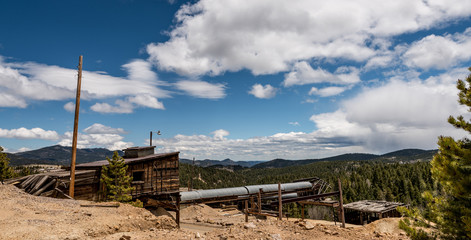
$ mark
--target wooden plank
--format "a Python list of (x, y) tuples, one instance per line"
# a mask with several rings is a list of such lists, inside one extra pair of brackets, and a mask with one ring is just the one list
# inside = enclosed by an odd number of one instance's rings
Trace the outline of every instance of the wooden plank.
[(43, 192), (48, 188), (54, 184), (56, 184), (54, 183), (58, 180), (55, 179), (53, 179), (43, 187), (39, 189), (33, 193), (31, 193), (35, 196), (36, 196), (40, 195)]

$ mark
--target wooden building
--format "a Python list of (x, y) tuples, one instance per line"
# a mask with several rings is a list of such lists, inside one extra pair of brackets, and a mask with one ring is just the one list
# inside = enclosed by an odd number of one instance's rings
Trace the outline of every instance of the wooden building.
[(395, 217), (399, 217), (402, 215), (397, 211), (397, 207), (402, 206), (407, 206), (406, 204), (398, 202), (390, 202), (378, 200), (364, 200), (350, 203), (344, 205), (346, 221), (353, 224), (364, 224), (369, 223), (382, 218)]
[[(172, 194), (179, 191), (179, 152), (153, 154), (155, 146), (148, 147), (135, 147), (124, 149), (124, 162), (128, 166), (127, 173), (133, 177), (132, 186), (134, 189), (131, 193), (134, 199), (142, 196), (146, 196)], [(69, 191), (70, 179), (70, 171), (61, 171), (32, 175), (10, 181), (14, 185), (23, 189), (32, 194), (43, 196), (62, 197), (66, 197)], [(74, 193), (75, 199), (84, 200), (100, 201), (103, 200), (102, 191), (104, 187), (100, 180), (102, 167), (109, 164), (107, 160), (103, 160), (76, 165), (76, 171)]]

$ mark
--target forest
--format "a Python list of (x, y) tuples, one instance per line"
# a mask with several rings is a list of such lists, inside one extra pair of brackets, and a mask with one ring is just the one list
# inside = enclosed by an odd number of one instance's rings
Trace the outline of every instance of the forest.
[(291, 182), (297, 179), (312, 177), (319, 177), (330, 183), (332, 192), (337, 189), (337, 179), (341, 178), (344, 199), (345, 203), (367, 199), (371, 199), (403, 202), (413, 206), (422, 207), (426, 204), (421, 196), (422, 192), (430, 190), (438, 190), (439, 186), (432, 179), (429, 162), (400, 163), (396, 162), (392, 163), (380, 161), (360, 161), (329, 161), (317, 162), (305, 165), (279, 168), (265, 168), (261, 169), (245, 168), (232, 169), (228, 170), (216, 167), (208, 167), (204, 168), (185, 164), (180, 164), (180, 180), (181, 186), (189, 186), (192, 181), (194, 189), (203, 189), (233, 187), (247, 185)]

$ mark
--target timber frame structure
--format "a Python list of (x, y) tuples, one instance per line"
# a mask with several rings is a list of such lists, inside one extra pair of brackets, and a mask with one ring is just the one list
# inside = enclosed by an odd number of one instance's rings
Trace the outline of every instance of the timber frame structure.
[[(179, 152), (154, 154), (155, 145), (148, 147), (136, 147), (124, 149), (124, 162), (128, 167), (127, 174), (134, 177), (131, 185), (135, 188), (131, 193), (133, 199), (137, 199), (143, 196), (156, 195), (168, 196), (173, 195), (178, 195), (179, 191)], [(7, 182), (16, 186), (28, 193), (38, 196), (69, 198), (68, 192), (70, 184), (70, 172), (66, 170), (59, 170), (59, 171), (30, 175), (20, 178), (12, 179)], [(104, 200), (103, 191), (104, 187), (100, 180), (102, 167), (108, 165), (108, 160), (103, 160), (76, 165), (74, 199), (81, 200), (100, 201)]]
[(365, 224), (379, 219), (391, 217), (401, 217), (401, 214), (397, 211), (397, 207), (401, 206), (408, 207), (408, 205), (403, 203), (397, 202), (390, 202), (378, 200), (361, 200), (363, 201), (354, 202), (344, 205), (346, 212), (345, 214), (347, 218), (349, 223), (359, 224), (363, 225)]

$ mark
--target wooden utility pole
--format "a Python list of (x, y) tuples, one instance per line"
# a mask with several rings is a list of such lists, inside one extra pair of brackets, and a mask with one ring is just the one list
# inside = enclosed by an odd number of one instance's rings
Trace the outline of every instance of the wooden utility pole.
[(72, 151), (71, 168), (70, 173), (70, 177), (69, 196), (73, 198), (74, 198), (75, 173), (76, 154), (77, 146), (78, 123), (79, 116), (80, 102), (81, 85), (82, 71), (82, 66), (83, 56), (81, 55), (79, 56), (78, 75), (77, 85), (76, 100), (75, 109), (74, 130), (73, 132)]

